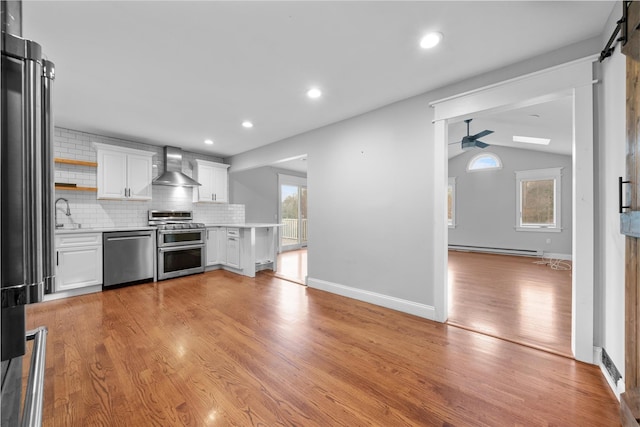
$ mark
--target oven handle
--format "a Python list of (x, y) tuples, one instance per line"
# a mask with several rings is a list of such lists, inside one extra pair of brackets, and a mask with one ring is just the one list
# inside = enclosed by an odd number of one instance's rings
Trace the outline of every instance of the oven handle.
[(197, 232), (201, 233), (205, 231), (205, 229), (203, 228), (191, 228), (193, 229), (189, 229), (169, 230), (159, 230), (158, 233), (161, 234), (176, 234), (193, 233)]
[(164, 247), (158, 248), (158, 252), (161, 253), (175, 251), (190, 249), (200, 248), (204, 248), (204, 244), (201, 244), (197, 245), (188, 245), (184, 246)]

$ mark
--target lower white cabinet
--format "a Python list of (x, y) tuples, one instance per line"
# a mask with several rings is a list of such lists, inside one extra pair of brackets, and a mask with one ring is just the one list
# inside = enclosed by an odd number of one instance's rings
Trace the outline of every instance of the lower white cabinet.
[(210, 266), (220, 264), (224, 264), (226, 261), (226, 227), (207, 227), (206, 242), (206, 266)]
[(226, 245), (226, 265), (235, 268), (241, 268), (241, 255), (240, 257), (241, 250), (240, 237), (240, 233), (238, 228), (227, 228)]
[(66, 234), (56, 235), (55, 239), (56, 255), (56, 269), (55, 292), (102, 284), (102, 233), (74, 233)]
[(220, 265), (240, 269), (242, 268), (241, 259), (241, 252), (242, 246), (240, 229), (236, 227), (208, 227), (206, 238), (206, 266)]

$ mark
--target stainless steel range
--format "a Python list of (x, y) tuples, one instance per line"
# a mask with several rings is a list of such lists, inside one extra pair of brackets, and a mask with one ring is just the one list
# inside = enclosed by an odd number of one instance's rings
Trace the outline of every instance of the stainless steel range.
[(192, 222), (193, 216), (191, 211), (168, 211), (150, 210), (148, 214), (149, 225), (157, 226), (157, 256), (158, 280), (162, 280), (187, 275), (204, 272), (205, 258), (205, 224)]

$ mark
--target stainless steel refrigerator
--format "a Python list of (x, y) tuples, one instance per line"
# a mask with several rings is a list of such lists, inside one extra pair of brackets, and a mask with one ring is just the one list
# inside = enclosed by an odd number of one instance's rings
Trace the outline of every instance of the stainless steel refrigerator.
[[(33, 331), (26, 331), (26, 304), (41, 302), (46, 289), (52, 289), (54, 279), (53, 248), (53, 179), (51, 93), (54, 74), (53, 63), (44, 59), (39, 44), (9, 33), (3, 24), (2, 36), (0, 177), (0, 257), (2, 404), (1, 412), (2, 426), (40, 425), (42, 414), (42, 393), (44, 378), (44, 362), (46, 343), (46, 327), (40, 327)], [(29, 338), (34, 340), (25, 395), (22, 400), (22, 367)], [(3, 3), (3, 16), (6, 11)]]

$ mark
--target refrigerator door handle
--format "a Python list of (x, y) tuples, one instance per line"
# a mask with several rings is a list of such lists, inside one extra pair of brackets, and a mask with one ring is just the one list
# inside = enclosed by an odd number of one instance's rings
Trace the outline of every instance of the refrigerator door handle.
[(23, 411), (22, 422), (23, 427), (42, 426), (45, 370), (46, 345), (48, 330), (46, 326), (40, 326), (34, 330), (26, 332), (26, 340), (34, 340), (26, 391)]
[(55, 265), (57, 265), (57, 258), (54, 265), (54, 254), (55, 250), (54, 235), (55, 225), (54, 204), (53, 200), (55, 195), (54, 182), (53, 151), (53, 142), (54, 126), (52, 114), (53, 108), (53, 82), (55, 78), (55, 66), (51, 61), (42, 60), (41, 98), (42, 102), (41, 119), (42, 119), (41, 128), (42, 142), (41, 140), (42, 163), (42, 202), (43, 206), (42, 223), (43, 278), (45, 294), (53, 292), (55, 281)]

